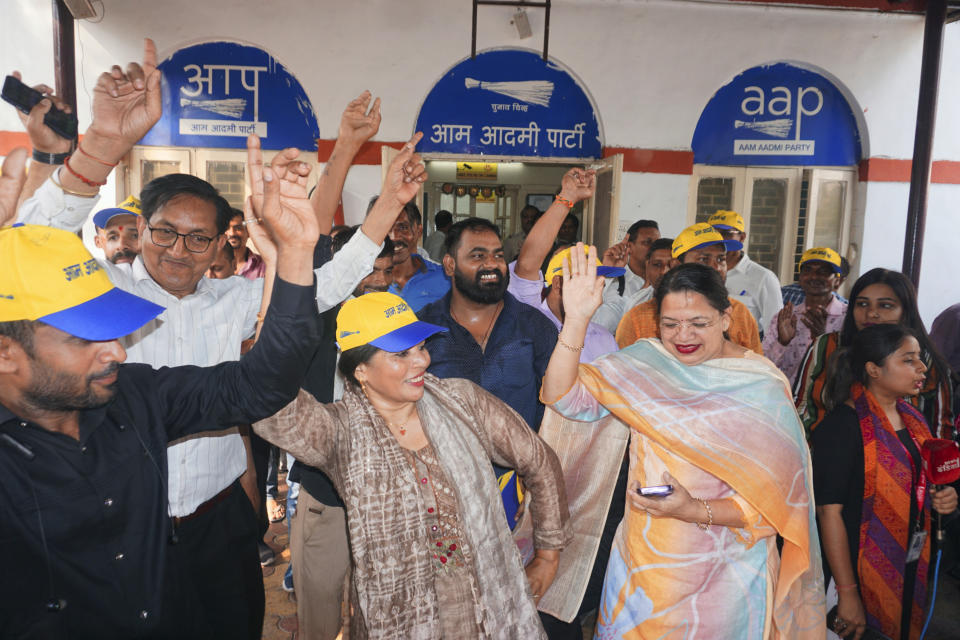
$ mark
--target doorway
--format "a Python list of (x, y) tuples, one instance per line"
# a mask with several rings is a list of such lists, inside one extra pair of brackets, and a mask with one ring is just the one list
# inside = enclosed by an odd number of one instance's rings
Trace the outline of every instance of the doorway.
[[(560, 188), (562, 176), (572, 167), (583, 166), (597, 171), (597, 187), (593, 197), (577, 204), (571, 211), (580, 220), (579, 239), (598, 247), (598, 255), (620, 240), (617, 236), (623, 155), (619, 154), (602, 159), (579, 163), (569, 159), (554, 161), (536, 158), (507, 158), (500, 162), (486, 156), (433, 156), (426, 154), (424, 159), (429, 177), (418, 193), (416, 202), (423, 215), (423, 241), (434, 231), (433, 222), (436, 212), (445, 209), (453, 214), (454, 222), (470, 217), (483, 217), (497, 225), (504, 239), (521, 230), (519, 212), (530, 203), (542, 212), (552, 203)], [(385, 145), (382, 149), (381, 168), (383, 173), (398, 151)], [(482, 172), (479, 165), (487, 165)]]
[(776, 273), (783, 283), (795, 282), (797, 273), (797, 264), (803, 252), (811, 247), (824, 246), (833, 248), (853, 262), (857, 249), (850, 239), (854, 195), (857, 182), (857, 170), (853, 167), (744, 167), (695, 165), (689, 188), (687, 223), (703, 222), (719, 209), (738, 211), (745, 220), (748, 234), (746, 247), (751, 259)]

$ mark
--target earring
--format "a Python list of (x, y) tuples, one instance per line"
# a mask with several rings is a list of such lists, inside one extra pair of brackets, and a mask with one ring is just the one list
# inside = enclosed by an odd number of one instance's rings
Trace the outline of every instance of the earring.
[(359, 381), (360, 383), (361, 389), (364, 395), (369, 399), (369, 395), (367, 387), (365, 381)]

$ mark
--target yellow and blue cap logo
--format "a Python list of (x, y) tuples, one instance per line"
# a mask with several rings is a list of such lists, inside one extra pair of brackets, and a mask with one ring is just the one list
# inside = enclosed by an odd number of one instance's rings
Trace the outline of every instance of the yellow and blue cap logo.
[(677, 236), (672, 245), (671, 256), (676, 259), (688, 251), (716, 244), (723, 244), (726, 251), (736, 251), (742, 249), (742, 243), (734, 240), (725, 240), (721, 234), (711, 225), (707, 223), (697, 223), (685, 229)]
[[(544, 276), (545, 286), (551, 286), (554, 277), (558, 275), (562, 275), (562, 266), (564, 258), (569, 260), (570, 253), (573, 247), (567, 247), (567, 248), (557, 252), (551, 259), (548, 265), (547, 270)], [(624, 275), (626, 269), (622, 267), (606, 267), (601, 265), (599, 260), (597, 260), (597, 275), (608, 277), (618, 277)], [(589, 252), (589, 246), (584, 245), (585, 254)]]
[(727, 210), (718, 210), (713, 215), (708, 218), (707, 223), (715, 228), (723, 230), (732, 230), (741, 232), (745, 232), (745, 222), (742, 216), (738, 212)]
[(802, 255), (798, 266), (801, 267), (807, 262), (816, 261), (823, 262), (831, 266), (835, 273), (841, 273), (841, 256), (834, 250), (827, 247), (816, 247), (806, 250)]
[(389, 352), (397, 352), (406, 350), (433, 335), (448, 330), (443, 327), (420, 321), (402, 298), (394, 294), (386, 292), (372, 292), (347, 301), (340, 310), (337, 316), (336, 340), (341, 351), (368, 344)]
[(96, 341), (111, 340), (127, 335), (163, 312), (164, 308), (137, 296), (115, 288), (107, 275), (75, 234), (45, 226), (18, 224), (0, 229), (0, 273), (5, 274), (0, 284), (0, 322), (23, 320), (38, 320), (79, 338)]
[(97, 212), (93, 217), (93, 222), (97, 228), (105, 228), (112, 218), (119, 215), (131, 215), (142, 216), (141, 203), (136, 197), (130, 196), (116, 207), (104, 209)]

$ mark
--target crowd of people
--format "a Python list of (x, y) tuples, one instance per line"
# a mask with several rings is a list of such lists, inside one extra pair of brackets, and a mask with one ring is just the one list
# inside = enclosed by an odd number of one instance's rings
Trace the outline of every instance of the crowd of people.
[[(841, 296), (850, 265), (834, 247), (810, 247), (797, 262), (797, 282), (786, 284), (748, 256), (746, 223), (738, 212), (722, 210), (666, 239), (657, 220), (634, 221), (619, 244), (597, 248), (580, 243), (576, 206), (596, 191), (595, 171), (576, 167), (564, 174), (550, 208), (523, 207), (513, 236), (487, 219), (434, 212), (435, 229), (422, 244), (425, 221), (413, 198), (427, 178), (414, 135), (393, 160), (360, 225), (335, 227), (333, 220), (353, 158), (380, 129), (380, 101), (364, 91), (343, 110), (333, 153), (315, 183), (295, 148), (281, 151), (267, 165), (255, 134), (246, 141), (250, 197), (236, 210), (210, 183), (185, 173), (160, 176), (115, 208), (95, 207), (106, 178), (162, 115), (161, 78), (152, 41), (145, 40), (144, 60), (102, 73), (93, 92), (92, 123), (79, 141), (62, 139), (42, 122), (50, 107), (67, 108), (50, 89), (24, 120), (34, 151), (12, 150), (0, 177), (0, 539), (12, 550), (0, 592), (0, 636), (7, 638), (260, 638), (266, 609), (261, 567), (274, 561), (264, 537), (269, 521), (289, 520), (291, 560), (283, 587), (296, 593), (299, 638), (581, 638), (584, 621), (596, 611), (596, 638), (919, 638), (930, 605), (932, 551), (939, 547), (956, 570), (957, 489), (926, 482), (920, 453), (929, 439), (956, 440), (959, 304), (947, 309), (927, 334), (912, 283), (899, 272), (869, 269)], [(76, 234), (90, 218), (102, 259), (91, 255)], [(286, 457), (290, 489), (285, 510), (275, 488)], [(948, 533), (942, 542), (930, 535), (939, 514)]]

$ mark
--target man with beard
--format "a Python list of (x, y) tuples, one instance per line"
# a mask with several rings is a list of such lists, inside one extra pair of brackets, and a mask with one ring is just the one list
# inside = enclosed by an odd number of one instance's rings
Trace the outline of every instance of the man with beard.
[[(450, 288), (450, 282), (440, 265), (419, 255), (416, 251), (422, 231), (422, 215), (414, 202), (408, 202), (392, 227), (389, 236), (394, 245), (394, 256), (393, 281), (388, 291), (402, 297), (414, 312), (418, 312), (422, 307), (443, 297)], [(378, 199), (376, 195), (368, 204), (368, 213), (374, 206)]]
[(107, 260), (114, 264), (131, 264), (140, 253), (140, 238), (138, 230), (137, 219), (141, 214), (140, 202), (137, 198), (130, 196), (116, 208), (103, 209), (92, 216), (96, 231), (94, 242), (97, 247), (102, 249)]
[[(539, 310), (520, 302), (507, 291), (509, 276), (498, 227), (486, 219), (470, 218), (452, 225), (447, 234), (443, 270), (452, 280), (451, 290), (441, 299), (423, 308), (417, 315), (423, 321), (447, 327), (449, 331), (437, 334), (425, 343), (432, 359), (428, 372), (442, 378), (453, 377), (471, 380), (509, 405), (536, 431), (539, 427), (544, 408), (539, 399), (540, 384), (557, 339), (558, 330)], [(497, 467), (508, 522), (513, 528), (519, 505), (515, 473)]]
[[(157, 370), (142, 364), (122, 364), (127, 355), (119, 340), (157, 317), (165, 308), (113, 286), (103, 265), (92, 257), (73, 232), (20, 224), (0, 230), (0, 363), (0, 537), (11, 551), (5, 562), (9, 578), (0, 582), (0, 636), (22, 638), (175, 638), (222, 637), (223, 629), (203, 626), (204, 606), (184, 589), (184, 576), (167, 571), (165, 559), (178, 540), (167, 514), (167, 446), (170, 441), (270, 416), (294, 398), (319, 332), (311, 254), (318, 230), (312, 211), (292, 211), (278, 204), (280, 177), (275, 178), (263, 210), (277, 244), (276, 283), (257, 346), (239, 362), (226, 362), (214, 367), (168, 367)], [(245, 497), (237, 492), (223, 500), (221, 526), (228, 529), (251, 514)], [(0, 211), (6, 209), (5, 190), (0, 189)]]
[(235, 263), (235, 275), (241, 276), (251, 280), (264, 277), (266, 270), (266, 265), (261, 256), (250, 249), (248, 245), (249, 233), (244, 223), (244, 215), (242, 210), (232, 208), (233, 215), (224, 234), (228, 244), (233, 248)]

